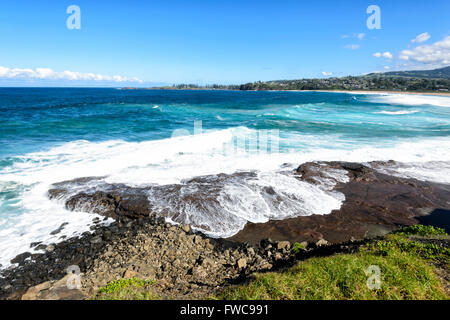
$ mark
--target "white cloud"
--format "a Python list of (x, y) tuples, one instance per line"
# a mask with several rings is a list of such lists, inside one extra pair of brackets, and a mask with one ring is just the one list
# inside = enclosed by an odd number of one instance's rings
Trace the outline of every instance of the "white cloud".
[(387, 59), (393, 59), (393, 55), (389, 52), (383, 52), (385, 53), (377, 52), (372, 55), (377, 58), (383, 57)]
[(346, 45), (345, 48), (353, 50), (356, 50), (360, 48), (360, 45), (358, 44), (348, 44), (350, 45)]
[(421, 43), (426, 41), (430, 38), (430, 34), (429, 34), (426, 32), (425, 32), (421, 34), (416, 37), (415, 39), (411, 40), (411, 42), (416, 43)]
[(327, 72), (323, 71), (321, 72), (323, 76), (330, 76), (334, 73), (330, 72)]
[(0, 78), (5, 79), (37, 80), (53, 80), (76, 81), (95, 81), (118, 82), (135, 82), (142, 83), (143, 81), (137, 78), (129, 78), (116, 75), (114, 76), (105, 75), (90, 73), (83, 73), (70, 71), (56, 72), (49, 68), (24, 69), (20, 68), (11, 68), (0, 66)]
[(389, 66), (384, 66), (384, 69), (388, 70), (392, 67)]
[(346, 34), (342, 35), (341, 37), (342, 39), (351, 38), (356, 38), (360, 40), (362, 40), (365, 36), (367, 34), (363, 33), (353, 33), (351, 36)]
[(390, 59), (394, 58), (393, 57), (393, 55), (389, 52), (385, 52), (381, 55), (385, 58)]
[(419, 46), (411, 50), (404, 50), (399, 53), (399, 58), (406, 61), (414, 61), (426, 64), (432, 64), (436, 66), (444, 66), (450, 64), (450, 35), (441, 40), (436, 42), (432, 44)]
[(414, 52), (410, 50), (405, 50), (401, 51), (399, 55), (399, 59), (407, 61), (407, 59), (408, 61), (410, 56), (414, 55)]

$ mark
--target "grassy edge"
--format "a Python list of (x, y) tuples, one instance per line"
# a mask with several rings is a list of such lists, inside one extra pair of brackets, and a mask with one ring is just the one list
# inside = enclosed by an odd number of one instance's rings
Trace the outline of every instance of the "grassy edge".
[[(284, 272), (273, 272), (261, 274), (255, 274), (247, 283), (224, 289), (216, 295), (215, 299), (236, 300), (255, 300), (266, 299), (281, 300), (285, 299), (294, 300), (314, 300), (318, 299), (335, 300), (346, 300), (350, 299), (361, 300), (401, 300), (406, 299), (427, 300), (432, 299), (449, 300), (450, 296), (442, 279), (438, 278), (437, 266), (442, 266), (446, 270), (450, 270), (450, 249), (431, 243), (425, 243), (415, 240), (440, 240), (449, 238), (444, 230), (427, 226), (418, 225), (405, 228), (388, 235), (384, 239), (370, 243), (362, 248), (355, 254), (338, 254), (326, 257), (316, 257), (301, 261), (295, 266)], [(367, 283), (374, 280), (374, 274), (376, 270), (380, 271), (380, 288), (370, 288)]]
[(134, 277), (127, 279), (120, 279), (110, 282), (105, 286), (99, 289), (96, 295), (91, 299), (96, 300), (158, 300), (161, 298), (153, 292), (152, 287), (156, 282), (155, 280), (146, 280)]
[[(360, 300), (391, 299), (395, 300), (408, 299), (426, 300), (430, 299), (450, 300), (450, 296), (436, 272), (436, 265), (450, 271), (450, 249), (431, 243), (425, 243), (415, 240), (448, 240), (449, 236), (441, 229), (419, 225), (405, 228), (388, 235), (382, 240), (374, 241), (360, 248), (358, 252), (353, 254), (336, 254), (331, 256), (310, 258), (303, 261), (299, 261), (297, 265), (283, 272), (255, 273), (246, 283), (222, 289), (214, 296), (208, 298), (218, 300), (271, 300), (317, 300), (321, 299), (332, 300), (346, 300), (351, 299)], [(145, 280), (137, 278), (115, 280), (102, 287), (92, 299), (99, 300), (149, 300), (162, 299), (153, 290), (154, 280)], [(380, 271), (380, 288), (369, 288), (368, 282), (377, 285), (374, 277), (377, 270)], [(293, 244), (298, 251), (305, 249), (303, 244)]]

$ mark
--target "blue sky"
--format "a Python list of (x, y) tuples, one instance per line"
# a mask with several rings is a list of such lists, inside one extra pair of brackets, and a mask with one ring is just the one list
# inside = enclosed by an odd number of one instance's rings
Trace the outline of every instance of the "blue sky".
[[(204, 0), (95, 1), (73, 0), (38, 1), (2, 0), (0, 4), (0, 86), (56, 85), (69, 86), (89, 85), (108, 86), (146, 86), (158, 83), (242, 83), (250, 81), (355, 75), (376, 71), (441, 67), (448, 64), (450, 36), (450, 2), (446, 0), (420, 1), (378, 1), (343, 0), (328, 1)], [(381, 29), (369, 30), (366, 25), (368, 5), (377, 4), (381, 10)], [(81, 11), (81, 28), (72, 30), (66, 27), (68, 5), (78, 5)], [(415, 42), (411, 41), (421, 35)]]

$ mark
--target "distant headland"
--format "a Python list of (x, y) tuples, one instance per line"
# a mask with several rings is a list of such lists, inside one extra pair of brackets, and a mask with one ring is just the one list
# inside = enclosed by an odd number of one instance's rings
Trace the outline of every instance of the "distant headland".
[(366, 92), (369, 91), (400, 93), (428, 93), (444, 95), (450, 95), (450, 66), (432, 70), (399, 71), (380, 73), (375, 73), (359, 76), (354, 76), (289, 80), (259, 81), (251, 83), (228, 85), (213, 84), (209, 85), (185, 84), (147, 88), (126, 87), (121, 89), (134, 90), (141, 89), (162, 90), (234, 90), (257, 91), (354, 91)]

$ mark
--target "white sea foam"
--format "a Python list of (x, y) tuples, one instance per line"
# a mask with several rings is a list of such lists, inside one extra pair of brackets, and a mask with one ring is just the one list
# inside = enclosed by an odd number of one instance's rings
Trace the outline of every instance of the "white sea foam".
[[(230, 153), (224, 146), (231, 143), (236, 136), (256, 136), (253, 130), (242, 127), (195, 135), (154, 141), (130, 142), (119, 140), (101, 142), (75, 141), (42, 152), (32, 153), (19, 157), (12, 166), (3, 169), (0, 173), (0, 188), (4, 188), (12, 182), (21, 185), (24, 189), (16, 206), (20, 207), (24, 213), (8, 219), (8, 224), (0, 216), (0, 263), (4, 266), (9, 265), (9, 260), (19, 253), (30, 250), (29, 243), (40, 241), (47, 243), (58, 241), (61, 235), (79, 234), (87, 230), (94, 216), (90, 214), (65, 210), (62, 202), (48, 200), (46, 193), (52, 183), (88, 176), (105, 176), (104, 182), (113, 183), (124, 183), (131, 186), (181, 184), (192, 177), (214, 175), (221, 173), (230, 174), (240, 171), (253, 171), (257, 174), (255, 178), (225, 183), (218, 194), (222, 220), (202, 214), (194, 207), (184, 207), (186, 220), (195, 219), (199, 226), (203, 222), (210, 226), (201, 230), (213, 236), (228, 236), (239, 231), (247, 221), (262, 222), (272, 219), (281, 219), (295, 215), (327, 214), (340, 206), (343, 200), (342, 195), (330, 191), (333, 181), (345, 179), (345, 174), (341, 172), (330, 172), (330, 179), (326, 179), (316, 186), (297, 180), (286, 172), (307, 161), (324, 160), (336, 160), (360, 162), (391, 159), (408, 163), (409, 167), (397, 168), (397, 174), (419, 177), (426, 180), (450, 183), (450, 147), (450, 138), (420, 139), (365, 146), (346, 142), (334, 136), (310, 136), (298, 134), (283, 135), (279, 144), (296, 146), (290, 152), (270, 154), (249, 153), (239, 150)], [(273, 201), (264, 188), (272, 188), (278, 196), (283, 198), (282, 202)], [(60, 234), (52, 236), (50, 232), (56, 229), (64, 222), (70, 222)], [(160, 208), (164, 208), (164, 202), (159, 202)]]
[(377, 103), (382, 103), (398, 105), (402, 105), (417, 106), (428, 105), (444, 107), (450, 107), (450, 97), (444, 96), (431, 96), (427, 95), (405, 94), (372, 94), (367, 97), (366, 100)]
[(412, 178), (420, 180), (431, 181), (446, 184), (450, 184), (450, 161), (431, 161), (429, 162), (414, 162), (402, 163), (396, 167), (389, 166), (385, 168), (376, 168), (381, 172), (395, 175), (396, 176), (407, 178)]
[(401, 110), (397, 111), (385, 111), (375, 112), (375, 114), (379, 114), (394, 115), (404, 115), (417, 113), (420, 111), (416, 110)]
[[(37, 252), (34, 248), (30, 248), (30, 244), (34, 242), (42, 242), (46, 244), (56, 243), (61, 241), (62, 237), (78, 236), (89, 229), (95, 217), (104, 218), (97, 215), (84, 212), (72, 212), (65, 210), (62, 204), (49, 200), (46, 195), (48, 189), (46, 184), (40, 183), (24, 192), (18, 205), (24, 209), (23, 213), (17, 216), (11, 217), (3, 217), (2, 219), (6, 226), (0, 228), (0, 264), (4, 267), (10, 266), (10, 259), (14, 258), (17, 254), (24, 252)], [(51, 232), (59, 228), (63, 223), (67, 223), (59, 233), (52, 235)], [(113, 220), (109, 219), (106, 224), (110, 223)]]
[[(231, 236), (243, 228), (247, 222), (259, 223), (291, 217), (304, 216), (315, 214), (327, 214), (340, 207), (344, 198), (343, 194), (331, 190), (337, 180), (343, 179), (341, 176), (335, 178), (334, 183), (313, 185), (299, 180), (290, 171), (252, 172), (237, 173), (232, 175), (206, 176), (182, 182), (178, 185), (150, 188), (149, 197), (153, 212), (166, 217), (171, 221), (190, 224), (200, 231), (212, 237), (227, 237)], [(330, 171), (330, 183), (334, 174)]]

